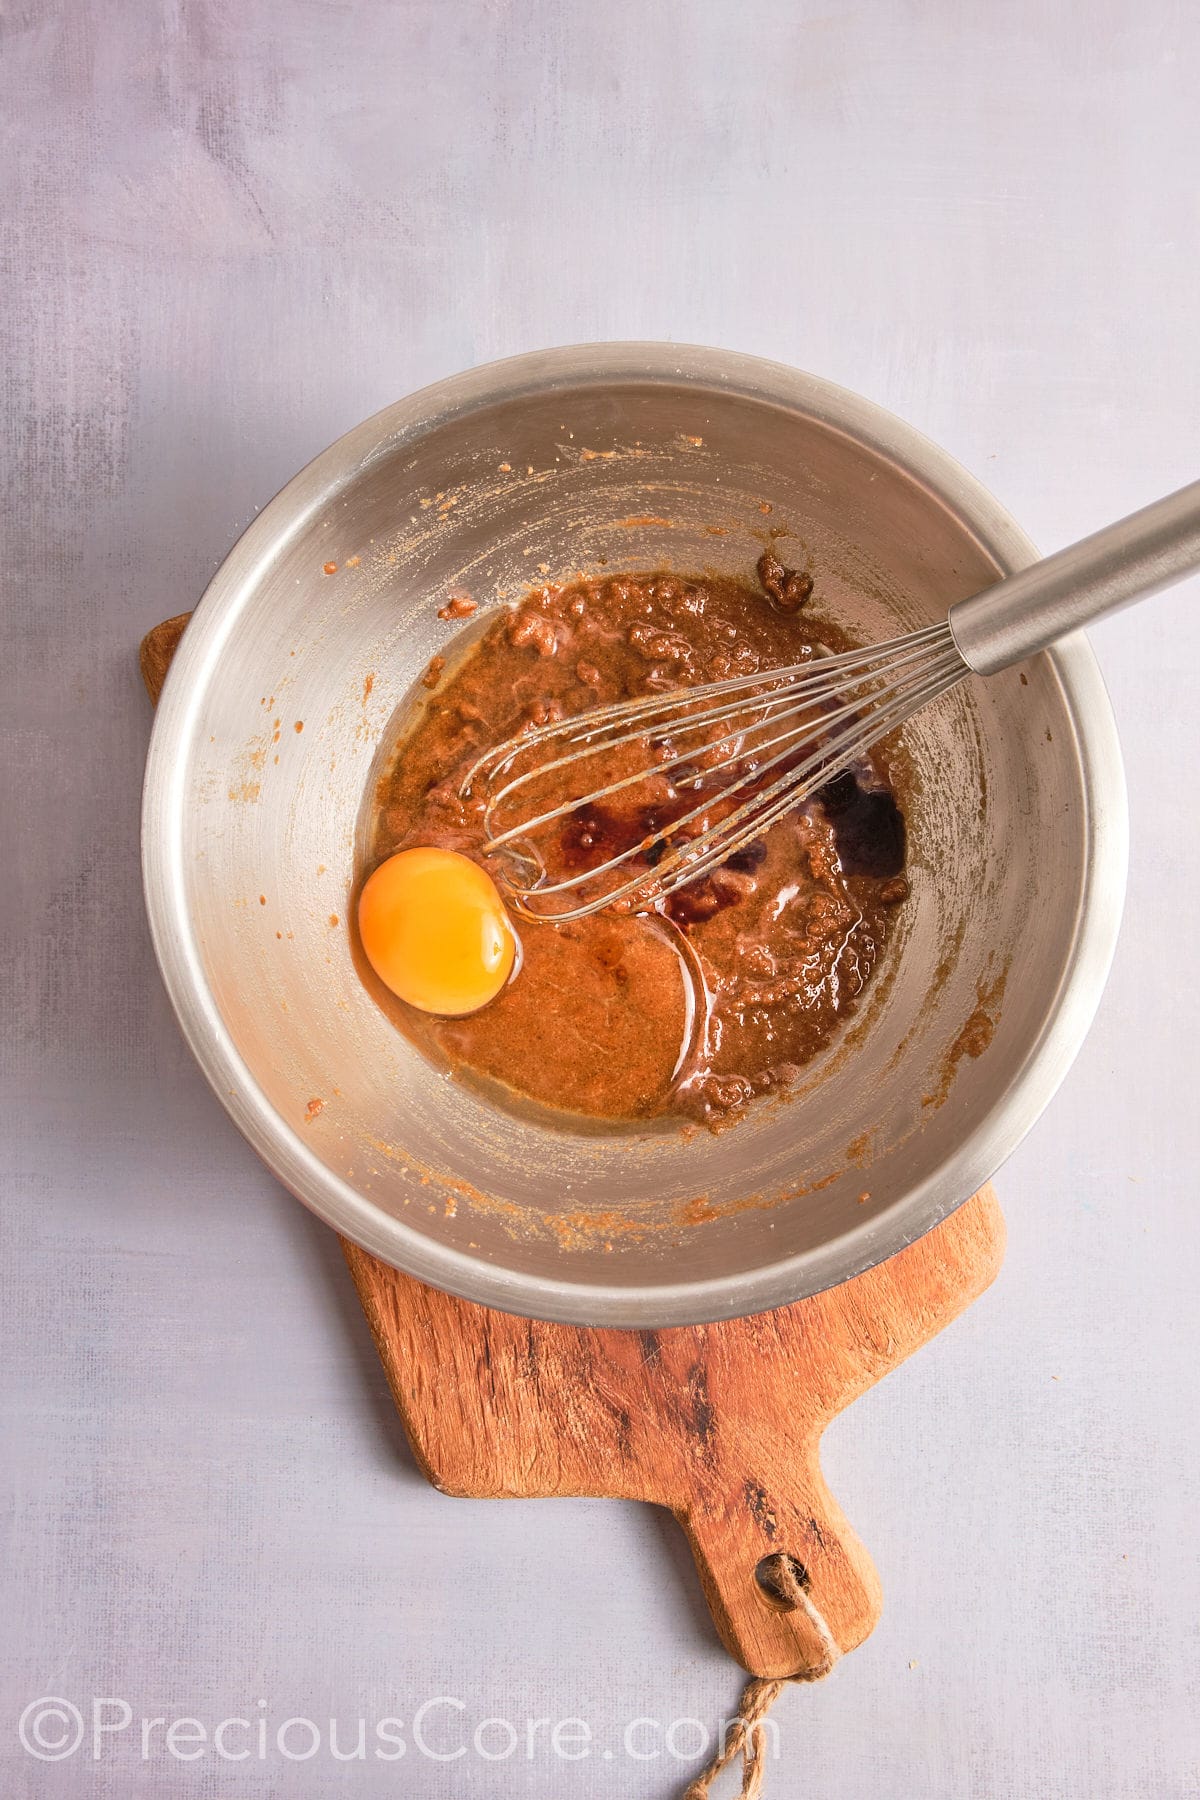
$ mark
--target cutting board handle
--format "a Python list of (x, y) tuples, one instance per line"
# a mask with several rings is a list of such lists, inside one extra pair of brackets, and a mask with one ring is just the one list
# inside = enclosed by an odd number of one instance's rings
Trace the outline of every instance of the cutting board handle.
[(772, 1560), (782, 1555), (840, 1652), (853, 1648), (871, 1632), (881, 1613), (883, 1593), (873, 1564), (826, 1484), (818, 1467), (818, 1438), (812, 1438), (805, 1458), (792, 1456), (785, 1493), (770, 1493), (749, 1478), (733, 1496), (701, 1487), (694, 1502), (679, 1517), (693, 1553), (710, 1611), (726, 1648), (745, 1668), (774, 1675), (810, 1673), (828, 1663), (828, 1645), (811, 1613), (786, 1600), (773, 1576)]

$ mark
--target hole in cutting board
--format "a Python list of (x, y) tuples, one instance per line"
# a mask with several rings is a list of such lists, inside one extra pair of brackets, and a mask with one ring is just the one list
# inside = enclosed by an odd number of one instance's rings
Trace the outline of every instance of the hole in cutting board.
[(788, 1591), (788, 1583), (781, 1569), (781, 1565), (800, 1588), (808, 1592), (810, 1585), (810, 1578), (806, 1567), (799, 1559), (786, 1553), (773, 1553), (759, 1560), (754, 1572), (757, 1584), (768, 1600), (782, 1611), (794, 1610), (795, 1604)]

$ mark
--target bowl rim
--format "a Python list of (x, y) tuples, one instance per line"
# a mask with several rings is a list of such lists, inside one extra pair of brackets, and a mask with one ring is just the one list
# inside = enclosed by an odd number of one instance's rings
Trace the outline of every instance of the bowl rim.
[(578, 1282), (509, 1269), (432, 1240), (381, 1209), (327, 1167), (274, 1109), (237, 1052), (208, 988), (186, 903), (182, 859), (185, 767), (208, 681), (245, 598), (281, 549), (361, 471), (452, 417), (527, 392), (618, 382), (692, 382), (798, 410), (889, 458), (933, 492), (1008, 574), (1038, 560), (1032, 541), (983, 485), (948, 453), (892, 413), (845, 388), (784, 364), (717, 348), (649, 342), (571, 345), (507, 358), (446, 378), (388, 406), (340, 437), (287, 483), (238, 539), (207, 586), (173, 661), (154, 717), (142, 793), (142, 861), (146, 909), (156, 959), (183, 1034), (213, 1090), (244, 1136), (280, 1181), (317, 1216), (372, 1254), (425, 1282), (470, 1300), (526, 1316), (579, 1324), (638, 1327), (692, 1324), (764, 1311), (819, 1292), (879, 1263), (931, 1229), (981, 1187), (1010, 1155), (1052, 1098), (1084, 1040), (1108, 976), (1121, 918), (1128, 860), (1128, 823), (1123, 765), (1112, 708), (1094, 652), (1081, 632), (1045, 653), (1056, 671), (1071, 715), (1083, 784), (1086, 874), (1071, 949), (1050, 1013), (1015, 1074), (976, 1126), (932, 1174), (862, 1225), (801, 1253), (726, 1278), (635, 1286)]

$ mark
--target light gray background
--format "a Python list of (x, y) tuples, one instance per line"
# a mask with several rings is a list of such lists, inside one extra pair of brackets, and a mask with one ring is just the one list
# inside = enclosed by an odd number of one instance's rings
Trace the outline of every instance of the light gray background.
[[(3, 0), (3, 51), (3, 784), (3, 1387), (0, 1790), (6, 1796), (527, 1796), (668, 1800), (695, 1764), (621, 1756), (624, 1722), (727, 1714), (738, 1694), (670, 1520), (626, 1504), (451, 1502), (425, 1487), (408, 1457), (334, 1241), (257, 1167), (191, 1065), (162, 997), (141, 916), (137, 847), (139, 781), (149, 722), (133, 652), (147, 626), (190, 605), (254, 508), (334, 436), (388, 400), (471, 363), (550, 343), (644, 335), (727, 345), (801, 364), (890, 406), (954, 451), (1049, 549), (1197, 475), (1200, 458), (1198, 11), (1184, 0), (599, 3), (261, 0)], [(784, 1695), (772, 1794), (828, 1800), (1138, 1800), (1200, 1794), (1196, 1397), (1200, 1344), (1196, 1072), (1197, 584), (1095, 633), (1128, 753), (1133, 853), (1125, 931), (1096, 1028), (1057, 1102), (998, 1179), (1012, 1238), (998, 1287), (827, 1434), (826, 1467), (886, 1583), (884, 1622), (826, 1685)], [(20, 1709), (44, 1694), (123, 1697), (141, 1715), (339, 1719), (403, 1717), (437, 1694), (464, 1700), (463, 1719), (583, 1716), (597, 1736), (590, 1758), (432, 1761), (181, 1761), (116, 1738), (98, 1762), (35, 1763), (17, 1744)], [(443, 1708), (431, 1737), (452, 1749), (465, 1728)]]

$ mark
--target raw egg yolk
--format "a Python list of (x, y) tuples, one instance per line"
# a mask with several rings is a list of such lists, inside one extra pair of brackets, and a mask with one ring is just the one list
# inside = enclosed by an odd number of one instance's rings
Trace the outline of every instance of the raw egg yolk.
[(509, 979), (516, 953), (516, 939), (496, 885), (479, 865), (459, 853), (432, 847), (418, 847), (396, 853), (380, 864), (365, 883), (357, 906), (361, 945), (375, 973), (396, 996), (425, 1012), (446, 1016), (470, 1014), (494, 999)]

